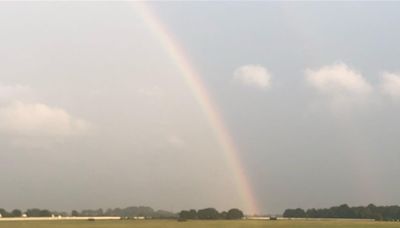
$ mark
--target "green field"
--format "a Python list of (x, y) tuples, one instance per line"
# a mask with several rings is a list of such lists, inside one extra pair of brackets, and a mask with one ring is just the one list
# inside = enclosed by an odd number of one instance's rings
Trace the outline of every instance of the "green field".
[(236, 221), (195, 221), (179, 222), (171, 220), (148, 220), (144, 221), (123, 220), (119, 221), (93, 221), (95, 222), (87, 221), (14, 221), (6, 222), (4, 221), (0, 222), (0, 228), (132, 228), (173, 228), (177, 227), (188, 228), (216, 227), (243, 228), (259, 228), (263, 227), (270, 228), (338, 228), (389, 228), (400, 227), (400, 222), (380, 222), (358, 221), (253, 221), (248, 220)]

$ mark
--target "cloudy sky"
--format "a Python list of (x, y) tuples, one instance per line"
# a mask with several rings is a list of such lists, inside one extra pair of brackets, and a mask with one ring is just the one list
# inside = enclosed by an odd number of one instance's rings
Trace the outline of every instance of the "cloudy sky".
[[(118, 207), (133, 205), (145, 205), (174, 211), (212, 206), (221, 209), (241, 206), (232, 175), (206, 117), (171, 56), (141, 14), (136, 3), (2, 3), (0, 7), (0, 155), (1, 177), (0, 206), (8, 209), (38, 207), (59, 210)], [(398, 140), (400, 133), (400, 58), (399, 3), (214, 3), (148, 3), (156, 15), (186, 54), (201, 77), (240, 151), (239, 155), (262, 213), (280, 213), (287, 207), (326, 207), (343, 203), (352, 205), (381, 204), (399, 204), (400, 145)]]

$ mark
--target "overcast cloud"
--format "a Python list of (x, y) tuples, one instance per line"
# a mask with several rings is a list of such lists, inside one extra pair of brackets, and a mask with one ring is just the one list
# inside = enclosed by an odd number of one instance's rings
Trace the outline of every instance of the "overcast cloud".
[[(174, 58), (169, 55), (163, 42), (150, 28), (133, 3), (115, 2), (0, 2), (0, 108), (0, 164), (2, 168), (0, 201), (5, 209), (38, 207), (69, 211), (73, 209), (121, 207), (133, 205), (145, 205), (173, 211), (193, 208), (214, 207), (223, 210), (234, 207), (242, 207), (238, 190), (212, 128)], [(400, 185), (396, 181), (399, 171), (400, 102), (399, 48), (400, 32), (398, 28), (400, 3), (236, 2), (159, 2), (149, 4), (193, 65), (195, 72), (199, 74), (239, 150), (239, 155), (262, 213), (281, 213), (287, 207), (327, 207), (344, 203), (352, 205), (381, 204), (399, 204)]]
[(386, 72), (381, 75), (381, 91), (386, 95), (388, 95), (395, 99), (398, 99), (400, 96), (400, 75), (398, 74)]

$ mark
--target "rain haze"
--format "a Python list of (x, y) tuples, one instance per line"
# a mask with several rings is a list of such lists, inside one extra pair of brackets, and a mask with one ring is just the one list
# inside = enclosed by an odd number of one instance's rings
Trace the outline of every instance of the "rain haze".
[[(398, 27), (400, 3), (364, 3), (196, 2), (160, 2), (140, 3), (118, 2), (34, 2), (26, 3), (0, 2), (0, 126), (1, 206), (8, 209), (37, 207), (69, 211), (73, 209), (126, 207), (144, 205), (176, 212), (183, 209), (213, 207), (222, 210), (238, 207), (249, 213), (282, 213), (285, 208), (318, 208), (336, 205), (399, 204), (400, 184), (397, 180), (400, 169), (399, 121), (400, 111), (400, 31)], [(257, 211), (244, 205), (250, 197), (257, 203)]]

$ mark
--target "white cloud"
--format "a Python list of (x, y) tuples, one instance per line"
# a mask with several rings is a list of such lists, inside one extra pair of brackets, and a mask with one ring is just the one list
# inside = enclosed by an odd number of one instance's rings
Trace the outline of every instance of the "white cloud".
[(48, 106), (41, 103), (24, 103), (19, 101), (15, 101), (4, 106), (0, 107), (0, 132), (13, 135), (32, 136), (66, 136), (80, 134), (88, 130), (88, 123), (83, 120), (73, 117), (62, 109)]
[(390, 96), (394, 98), (400, 98), (400, 74), (391, 73), (387, 72), (384, 72), (381, 76), (381, 80), (380, 88), (382, 93)]
[(312, 69), (308, 69), (305, 71), (306, 79), (309, 84), (320, 92), (328, 95), (341, 97), (346, 96), (363, 96), (370, 93), (372, 91), (372, 87), (363, 77), (360, 73), (352, 69), (343, 63), (338, 63), (336, 64), (324, 66), (316, 70)]
[(311, 109), (316, 110), (322, 107), (326, 107), (335, 114), (340, 115), (351, 112), (355, 110), (361, 110), (365, 108), (367, 104), (375, 103), (375, 98), (373, 95), (373, 88), (364, 78), (362, 74), (343, 63), (337, 63), (335, 64), (323, 66), (317, 69), (306, 69), (305, 74), (305, 78), (308, 84), (323, 96), (314, 97), (316, 98), (312, 102)]
[(236, 81), (248, 86), (256, 87), (261, 89), (265, 89), (270, 87), (271, 83), (271, 75), (268, 71), (267, 69), (262, 66), (258, 65), (245, 65), (240, 67), (234, 71), (234, 81)]
[(35, 97), (34, 91), (28, 86), (24, 85), (7, 85), (0, 83), (0, 133), (12, 136), (15, 141), (20, 136), (46, 137), (53, 136), (65, 136), (81, 134), (87, 131), (90, 125), (85, 121), (74, 117), (61, 108), (52, 107), (40, 102), (32, 102), (32, 98)]

